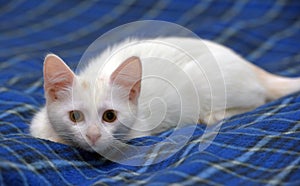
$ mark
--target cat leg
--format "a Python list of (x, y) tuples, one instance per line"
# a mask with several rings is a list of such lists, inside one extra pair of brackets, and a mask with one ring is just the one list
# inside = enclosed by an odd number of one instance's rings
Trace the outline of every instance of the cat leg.
[(56, 133), (53, 129), (48, 118), (46, 109), (45, 107), (38, 112), (32, 120), (31, 124), (30, 125), (30, 133), (32, 136), (37, 138), (49, 140), (54, 142), (66, 144), (62, 139), (58, 137)]

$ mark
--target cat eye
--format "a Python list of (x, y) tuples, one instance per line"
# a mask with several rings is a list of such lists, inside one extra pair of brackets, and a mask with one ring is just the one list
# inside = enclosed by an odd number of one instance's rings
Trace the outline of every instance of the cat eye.
[(84, 120), (84, 115), (81, 111), (77, 110), (74, 110), (69, 112), (69, 117), (71, 121), (76, 123), (79, 122), (80, 122)]
[(117, 118), (116, 111), (112, 110), (107, 110), (103, 113), (102, 120), (109, 123), (110, 123), (114, 122)]

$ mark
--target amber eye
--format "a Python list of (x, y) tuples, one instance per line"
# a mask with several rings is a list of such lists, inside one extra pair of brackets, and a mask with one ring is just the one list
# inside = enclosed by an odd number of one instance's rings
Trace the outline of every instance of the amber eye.
[(71, 121), (76, 123), (79, 122), (80, 122), (84, 120), (84, 115), (81, 111), (77, 110), (74, 110), (69, 112), (69, 117)]
[(109, 123), (110, 123), (114, 122), (117, 118), (116, 111), (112, 110), (107, 110), (103, 113), (102, 120)]

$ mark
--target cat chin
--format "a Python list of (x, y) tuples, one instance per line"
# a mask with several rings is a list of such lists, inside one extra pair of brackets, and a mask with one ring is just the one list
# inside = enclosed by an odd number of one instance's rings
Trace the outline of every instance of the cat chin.
[(116, 150), (115, 148), (111, 148), (109, 145), (105, 145), (103, 146), (89, 146), (81, 147), (83, 146), (79, 147), (82, 148), (84, 150), (91, 152), (95, 152), (103, 156), (108, 155), (111, 153), (115, 152)]
[(96, 152), (94, 147), (87, 145), (83, 146), (79, 146), (79, 148), (80, 148), (87, 151), (92, 152)]
[(92, 152), (96, 152), (101, 154), (102, 153), (108, 149), (109, 149), (111, 144), (109, 143), (98, 142), (94, 145), (90, 144), (87, 142), (83, 143), (78, 143), (75, 145), (76, 144), (71, 144), (72, 146), (76, 146), (84, 150)]
[(94, 146), (87, 143), (81, 144), (83, 143), (76, 143), (78, 144), (73, 143), (68, 145), (74, 146), (87, 151), (91, 152), (95, 152), (97, 148), (97, 146)]

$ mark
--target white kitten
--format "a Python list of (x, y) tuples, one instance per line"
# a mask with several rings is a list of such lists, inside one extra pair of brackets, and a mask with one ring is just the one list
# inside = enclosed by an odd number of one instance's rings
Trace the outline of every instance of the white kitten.
[[(46, 101), (46, 105), (33, 119), (29, 130), (33, 136), (80, 147), (87, 150), (103, 151), (112, 146), (117, 139), (125, 139), (154, 134), (170, 128), (187, 124), (196, 124), (198, 120), (207, 124), (213, 124), (227, 117), (250, 110), (269, 101), (290, 93), (300, 90), (300, 79), (285, 78), (273, 75), (251, 64), (226, 47), (209, 41), (175, 37), (173, 38), (162, 38), (151, 40), (129, 40), (108, 49), (90, 62), (86, 68), (76, 76), (58, 56), (51, 54), (46, 56), (44, 66), (44, 85)], [(178, 42), (188, 47), (184, 49), (189, 53), (178, 53), (178, 48), (174, 47)], [(191, 61), (190, 54), (196, 59)], [(199, 63), (202, 70), (199, 74)], [(213, 63), (214, 57), (217, 63)]]

